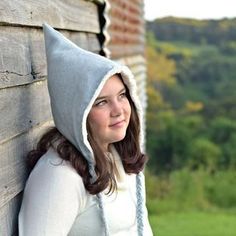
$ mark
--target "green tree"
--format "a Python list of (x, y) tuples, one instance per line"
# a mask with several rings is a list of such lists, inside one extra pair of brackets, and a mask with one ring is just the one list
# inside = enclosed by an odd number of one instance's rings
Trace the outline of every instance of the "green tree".
[(203, 168), (208, 171), (211, 172), (216, 170), (217, 168), (217, 164), (222, 153), (221, 154), (221, 149), (215, 144), (209, 140), (205, 138), (199, 137), (192, 141), (190, 151), (189, 149), (189, 154), (191, 158), (188, 163), (191, 169), (196, 169)]
[(219, 160), (219, 166), (226, 168), (232, 167), (236, 167), (236, 123), (235, 121), (225, 117), (217, 117), (210, 123), (209, 132), (209, 136), (212, 141), (222, 148), (222, 154)]

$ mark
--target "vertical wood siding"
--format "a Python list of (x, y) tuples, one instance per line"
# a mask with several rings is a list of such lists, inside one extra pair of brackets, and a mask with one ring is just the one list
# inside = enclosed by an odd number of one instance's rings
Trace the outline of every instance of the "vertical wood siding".
[(48, 1), (44, 0), (34, 1), (12, 0), (1, 0), (0, 3), (0, 235), (4, 236), (17, 235), (17, 219), (25, 181), (28, 175), (25, 162), (26, 153), (32, 148), (41, 133), (52, 124), (52, 120), (47, 89), (46, 77), (47, 77), (45, 52), (44, 51), (44, 42), (42, 28), (42, 23), (46, 22), (58, 29), (74, 42), (83, 48), (98, 53), (100, 50), (100, 45), (97, 38), (100, 28), (97, 6), (94, 2), (90, 1), (76, 0), (62, 0)]
[(122, 0), (109, 0), (111, 8), (108, 14), (111, 23), (107, 30), (109, 35), (110, 35), (111, 39), (107, 46), (110, 51), (113, 58), (121, 58), (126, 57), (131, 55), (144, 54), (144, 46), (145, 36), (143, 12), (143, 0), (134, 0), (130, 1)]

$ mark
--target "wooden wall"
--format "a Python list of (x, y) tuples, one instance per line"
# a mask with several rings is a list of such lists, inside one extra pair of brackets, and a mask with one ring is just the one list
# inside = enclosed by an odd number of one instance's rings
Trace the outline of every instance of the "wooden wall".
[(108, 27), (108, 35), (110, 36), (110, 40), (107, 47), (111, 52), (112, 58), (123, 58), (131, 55), (144, 54), (144, 49), (145, 33), (143, 13), (143, 0), (133, 0), (129, 1), (125, 0), (109, 0), (110, 6), (111, 4), (110, 10), (108, 13), (108, 17), (110, 20), (110, 24)]
[[(109, 11), (107, 7), (102, 14), (111, 21), (110, 26), (106, 25), (105, 30), (101, 32), (101, 11), (104, 0), (56, 0), (52, 1), (44, 0), (33, 1), (17, 0), (0, 0), (0, 7), (0, 236), (17, 235), (17, 218), (25, 181), (28, 175), (25, 163), (25, 155), (32, 148), (40, 134), (52, 123), (46, 80), (46, 61), (44, 49), (44, 42), (42, 28), (42, 23), (46, 22), (56, 28), (81, 47), (97, 53), (101, 51), (102, 47), (106, 47), (110, 52), (110, 57), (129, 66), (137, 79), (139, 92), (144, 108), (146, 104), (145, 79), (144, 38), (143, 0), (110, 0), (107, 5), (111, 5)], [(101, 34), (105, 34), (103, 42), (99, 41)]]
[(96, 36), (100, 31), (100, 26), (98, 18), (97, 2), (77, 0), (56, 0), (52, 1), (42, 0), (35, 1), (13, 0), (1, 0), (0, 3), (0, 236), (8, 236), (16, 234), (17, 228), (17, 217), (21, 200), (21, 195), (27, 175), (24, 158), (26, 153), (31, 149), (36, 139), (39, 135), (47, 126), (51, 124), (51, 114), (46, 82), (46, 62), (44, 48), (44, 42), (42, 28), (42, 23), (46, 22), (62, 31), (68, 37), (83, 48), (96, 52), (100, 52), (100, 45)]

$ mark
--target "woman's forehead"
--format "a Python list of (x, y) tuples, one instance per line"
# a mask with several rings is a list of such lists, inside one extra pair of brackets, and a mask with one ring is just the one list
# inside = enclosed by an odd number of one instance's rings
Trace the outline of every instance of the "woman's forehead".
[(121, 90), (125, 89), (125, 86), (121, 78), (121, 77), (116, 74), (112, 76), (105, 82), (105, 83), (98, 96), (98, 97), (107, 95), (115, 93), (119, 93)]

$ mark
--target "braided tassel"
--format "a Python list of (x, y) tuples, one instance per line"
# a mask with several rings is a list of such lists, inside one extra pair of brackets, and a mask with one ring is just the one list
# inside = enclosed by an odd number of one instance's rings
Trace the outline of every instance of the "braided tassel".
[[(103, 236), (109, 236), (108, 226), (107, 221), (105, 215), (104, 205), (102, 195), (103, 194), (99, 193), (95, 196), (97, 196), (97, 200), (99, 207), (101, 211), (101, 215), (102, 221), (104, 227), (105, 235)], [(89, 165), (89, 172), (92, 177), (91, 181), (92, 183), (96, 181), (97, 177), (94, 167), (93, 163), (90, 162)]]
[(104, 205), (102, 197), (102, 194), (100, 193), (97, 194), (99, 207), (101, 210), (102, 222), (104, 226), (105, 236), (109, 236), (109, 233), (108, 226), (105, 214)]
[(137, 214), (137, 220), (138, 236), (143, 236), (143, 231), (144, 227), (143, 222), (143, 216), (144, 212), (143, 208), (144, 208), (143, 204), (144, 204), (143, 188), (142, 183), (142, 177), (140, 172), (136, 177), (136, 188), (137, 206), (136, 210)]

